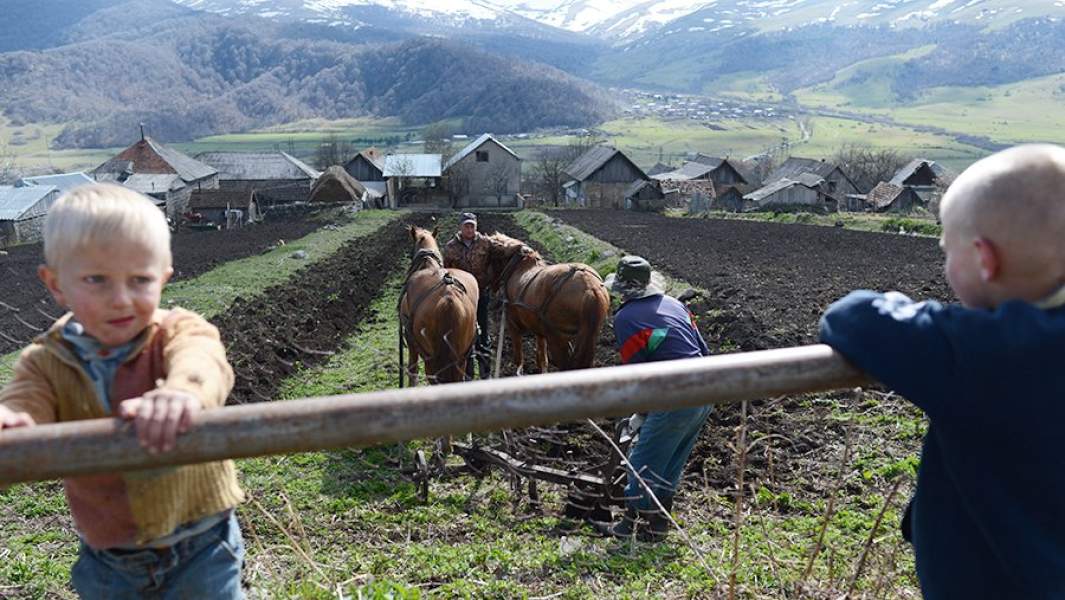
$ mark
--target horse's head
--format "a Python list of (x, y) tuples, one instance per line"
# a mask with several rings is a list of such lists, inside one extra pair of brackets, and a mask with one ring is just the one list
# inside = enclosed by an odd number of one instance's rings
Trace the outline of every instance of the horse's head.
[(432, 257), (441, 266), (443, 266), (443, 260), (437, 243), (435, 238), (436, 230), (430, 231), (427, 229), (413, 225), (408, 225), (408, 231), (413, 241), (414, 245), (411, 253), (412, 269), (418, 268), (418, 263), (427, 257)]
[(518, 265), (526, 261), (539, 262), (541, 258), (540, 254), (520, 240), (513, 238), (501, 233), (496, 233), (487, 237), (488, 243), (488, 278), (494, 288), (502, 280), (508, 278)]

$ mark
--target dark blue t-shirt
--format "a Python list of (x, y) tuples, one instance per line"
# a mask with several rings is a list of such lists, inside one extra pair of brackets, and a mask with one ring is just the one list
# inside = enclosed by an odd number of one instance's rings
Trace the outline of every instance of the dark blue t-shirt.
[(684, 304), (672, 297), (661, 294), (626, 302), (617, 312), (614, 319), (614, 328), (621, 359), (624, 364), (687, 358), (710, 355), (709, 350), (695, 325), (693, 316)]
[(865, 372), (906, 397), (926, 413), (931, 422), (924, 442), (911, 520), (918, 575), (925, 599), (1034, 599), (1065, 598), (1065, 310), (1061, 296), (1047, 308), (1013, 300), (989, 311), (931, 302), (915, 303), (898, 293), (881, 294), (857, 291), (832, 305), (821, 320), (821, 338)]

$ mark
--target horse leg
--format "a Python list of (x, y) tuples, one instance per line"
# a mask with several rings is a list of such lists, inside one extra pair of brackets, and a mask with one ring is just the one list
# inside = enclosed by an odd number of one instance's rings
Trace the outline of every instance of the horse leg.
[(536, 339), (537, 367), (541, 374), (548, 372), (547, 342), (545, 337), (537, 334)]

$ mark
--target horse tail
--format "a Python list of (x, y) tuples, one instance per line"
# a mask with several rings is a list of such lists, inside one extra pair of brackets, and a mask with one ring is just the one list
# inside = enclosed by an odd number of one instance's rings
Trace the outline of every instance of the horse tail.
[[(433, 350), (431, 360), (437, 383), (451, 383), (465, 381), (464, 360), (467, 349), (457, 347), (458, 340), (454, 339), (456, 331), (453, 326), (443, 334)], [(442, 297), (438, 309), (441, 321), (450, 325), (461, 323), (462, 304), (451, 292)]]
[(581, 307), (581, 318), (573, 349), (572, 359), (568, 368), (592, 368), (600, 332), (605, 320), (606, 314), (609, 310), (609, 300), (603, 287), (598, 281), (592, 281), (592, 286), (586, 289)]

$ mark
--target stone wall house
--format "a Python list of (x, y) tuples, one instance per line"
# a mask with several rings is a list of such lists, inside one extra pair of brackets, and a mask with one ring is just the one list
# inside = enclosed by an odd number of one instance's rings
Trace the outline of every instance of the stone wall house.
[(504, 207), (518, 208), (520, 203), (518, 196), (521, 190), (521, 173), (522, 159), (514, 152), (489, 134), (483, 134), (449, 159), (443, 167), (443, 176), (451, 197), (452, 206), (465, 208)]
[(58, 187), (45, 185), (32, 185), (28, 186), (0, 186), (0, 247), (37, 242), (42, 239), (43, 224), (48, 211), (62, 193)]

